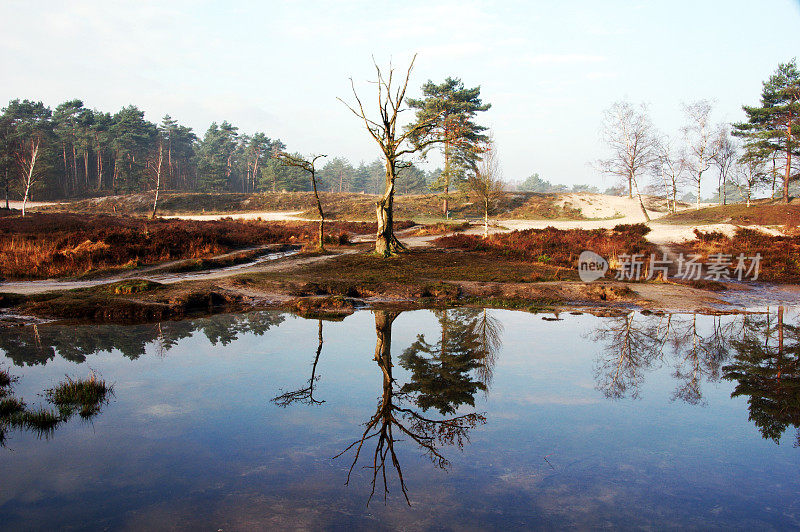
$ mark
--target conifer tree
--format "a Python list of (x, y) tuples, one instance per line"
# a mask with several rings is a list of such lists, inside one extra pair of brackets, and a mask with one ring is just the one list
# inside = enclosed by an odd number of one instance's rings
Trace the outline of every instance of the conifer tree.
[(774, 154), (782, 153), (785, 159), (785, 167), (783, 175), (782, 192), (783, 201), (789, 203), (789, 183), (792, 178), (792, 155), (800, 155), (800, 72), (797, 67), (796, 60), (792, 58), (790, 62), (779, 65), (777, 69), (763, 85), (760, 106), (742, 106), (748, 118), (747, 122), (734, 124), (734, 134), (745, 138), (746, 149)]
[(433, 127), (428, 127), (420, 130), (413, 140), (420, 142), (431, 136), (439, 138), (444, 159), (444, 167), (438, 178), (431, 186), (434, 190), (443, 190), (443, 214), (447, 216), (450, 189), (454, 184), (465, 181), (467, 175), (474, 167), (480, 156), (479, 147), (489, 139), (483, 132), (488, 128), (478, 125), (475, 121), (476, 114), (490, 109), (491, 104), (484, 104), (480, 97), (480, 87), (466, 88), (460, 79), (448, 77), (439, 85), (430, 80), (422, 86), (423, 99), (408, 99), (409, 107), (416, 109), (416, 123), (433, 123)]

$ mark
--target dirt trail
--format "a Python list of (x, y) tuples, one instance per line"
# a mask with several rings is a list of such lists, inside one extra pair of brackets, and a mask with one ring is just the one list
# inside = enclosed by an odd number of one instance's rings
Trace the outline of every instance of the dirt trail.
[[(277, 252), (262, 256), (250, 262), (226, 267), (193, 272), (175, 273), (158, 273), (158, 269), (163, 268), (163, 264), (145, 271), (127, 272), (97, 279), (85, 280), (58, 280), (52, 279), (42, 280), (7, 282), (0, 283), (0, 293), (11, 293), (27, 295), (32, 295), (52, 291), (69, 290), (103, 285), (128, 279), (142, 279), (166, 284), (170, 284), (184, 281), (221, 279), (242, 273), (274, 271), (283, 271), (301, 265), (328, 259), (337, 255), (301, 256), (297, 250), (285, 252)], [(343, 253), (354, 253), (358, 250), (347, 250)]]

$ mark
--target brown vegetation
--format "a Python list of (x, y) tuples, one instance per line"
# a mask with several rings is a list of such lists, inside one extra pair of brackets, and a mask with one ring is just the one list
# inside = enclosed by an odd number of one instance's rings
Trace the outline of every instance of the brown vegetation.
[[(188, 214), (215, 214), (268, 211), (300, 212), (302, 217), (318, 217), (317, 209), (313, 193), (309, 192), (248, 193), (163, 193), (159, 201), (159, 213), (165, 215)], [(496, 216), (503, 218), (536, 219), (583, 219), (580, 209), (558, 205), (556, 194), (549, 194), (522, 192), (507, 192), (498, 195), (495, 210)], [(45, 212), (58, 211), (139, 215), (148, 215), (152, 209), (152, 194), (134, 194), (89, 199), (39, 208)], [(327, 219), (374, 220), (377, 194), (320, 192), (320, 197)], [(416, 195), (401, 195), (394, 198), (395, 219), (430, 218), (441, 219), (441, 196), (437, 194)], [(451, 195), (449, 210), (454, 218), (480, 218), (483, 214), (480, 199), (474, 194), (456, 193)]]
[[(26, 279), (81, 275), (93, 272), (135, 267), (185, 259), (206, 259), (239, 249), (275, 243), (302, 244), (315, 240), (316, 224), (312, 222), (270, 222), (221, 220), (217, 221), (153, 220), (132, 217), (101, 215), (83, 215), (63, 213), (40, 213), (21, 217), (0, 217), (0, 277)], [(329, 237), (336, 243), (347, 243), (350, 234), (370, 233), (376, 231), (376, 224), (364, 222), (334, 222), (329, 225)], [(411, 222), (400, 222), (398, 228), (410, 227)]]
[(648, 254), (656, 252), (654, 245), (643, 239), (650, 229), (643, 224), (616, 225), (612, 230), (600, 229), (587, 230), (579, 229), (563, 230), (550, 227), (543, 229), (532, 229), (495, 234), (487, 239), (472, 235), (455, 235), (442, 237), (434, 241), (439, 247), (482, 252), (530, 260), (549, 265), (572, 269), (576, 268), (578, 257), (583, 250), (590, 250), (604, 257), (612, 263), (621, 254)]
[[(760, 254), (759, 279), (778, 282), (800, 282), (800, 235), (788, 236), (772, 236), (756, 230), (739, 227), (731, 238), (719, 232), (710, 232), (704, 233), (695, 229), (697, 239), (690, 244), (693, 252), (701, 255), (707, 261), (710, 255), (719, 253), (731, 256), (732, 261), (731, 274), (736, 265), (738, 255), (742, 254), (747, 258)], [(747, 265), (751, 264), (748, 258)]]
[(800, 204), (780, 204), (764, 201), (759, 203), (755, 203), (749, 207), (744, 204), (721, 205), (708, 207), (697, 210), (691, 209), (668, 215), (659, 219), (657, 223), (667, 223), (693, 225), (717, 223), (728, 223), (738, 225), (759, 225), (796, 226), (800, 225)]

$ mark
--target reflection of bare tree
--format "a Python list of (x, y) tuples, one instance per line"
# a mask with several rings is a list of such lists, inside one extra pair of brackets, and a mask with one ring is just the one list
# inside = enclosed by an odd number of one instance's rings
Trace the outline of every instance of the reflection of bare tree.
[(644, 379), (644, 373), (661, 353), (662, 339), (660, 328), (655, 331), (646, 323), (640, 324), (634, 320), (635, 313), (631, 311), (628, 315), (611, 318), (593, 332), (593, 340), (607, 343), (606, 348), (596, 362), (595, 369), (596, 387), (608, 398), (619, 399), (629, 394), (634, 398), (638, 397), (640, 387)]
[(493, 377), (493, 371), (502, 342), (503, 325), (494, 315), (488, 313), (486, 309), (483, 309), (473, 322), (473, 326), (478, 340), (478, 353), (480, 354), (481, 362), (477, 369), (477, 375), (480, 381), (484, 386), (487, 393)]
[(297, 390), (286, 392), (272, 399), (275, 404), (282, 407), (286, 407), (293, 403), (310, 404), (320, 404), (326, 402), (323, 400), (314, 399), (314, 389), (316, 384), (320, 377), (316, 375), (316, 371), (323, 345), (323, 324), (321, 318), (318, 321), (318, 345), (312, 367), (311, 375), (306, 386)]
[(438, 467), (445, 468), (450, 464), (439, 449), (443, 445), (457, 445), (460, 449), (468, 439), (468, 431), (476, 426), (485, 422), (485, 417), (477, 412), (440, 419), (425, 416), (415, 409), (419, 392), (399, 389), (392, 375), (391, 344), (391, 327), (399, 313), (377, 310), (375, 314), (376, 334), (375, 360), (382, 374), (382, 393), (375, 412), (365, 424), (365, 428), (360, 438), (354, 441), (334, 458), (338, 458), (354, 448), (355, 453), (347, 478), (348, 483), (366, 442), (374, 440), (375, 446), (370, 465), (365, 467), (372, 470), (370, 501), (375, 492), (378, 479), (382, 479), (385, 501), (389, 491), (386, 462), (388, 458), (397, 473), (401, 489), (406, 501), (411, 504), (399, 461), (395, 451), (395, 443), (407, 438), (415, 442)]
[(732, 339), (736, 333), (737, 320), (725, 319), (720, 316), (713, 316), (710, 333), (704, 333), (699, 330), (697, 314), (682, 316), (673, 314), (637, 315), (631, 312), (624, 316), (613, 318), (594, 331), (593, 339), (606, 343), (606, 348), (596, 361), (595, 370), (596, 386), (608, 398), (637, 397), (647, 371), (668, 363), (673, 367), (673, 375), (678, 382), (672, 398), (692, 404), (700, 404), (702, 400), (701, 381), (719, 379), (721, 365), (729, 355)]

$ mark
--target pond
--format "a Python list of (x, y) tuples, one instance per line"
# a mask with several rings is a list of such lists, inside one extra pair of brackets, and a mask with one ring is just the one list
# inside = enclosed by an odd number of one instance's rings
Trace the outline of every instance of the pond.
[(578, 313), (544, 314), (460, 308), (434, 311), (360, 311), (341, 321), (306, 319), (285, 313), (260, 312), (145, 325), (40, 325), (0, 329), (0, 365), (17, 379), (5, 391), (28, 404), (51, 408), (46, 391), (65, 379), (96, 375), (113, 386), (112, 395), (88, 415), (74, 415), (43, 432), (1, 421), (3, 443), (0, 452), (0, 526), (4, 529), (261, 529), (265, 528), (442, 529), (613, 527), (781, 529), (800, 527), (800, 366), (800, 320), (795, 310), (779, 308), (763, 314), (721, 316), (631, 313), (610, 318)]

